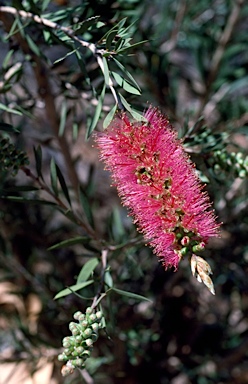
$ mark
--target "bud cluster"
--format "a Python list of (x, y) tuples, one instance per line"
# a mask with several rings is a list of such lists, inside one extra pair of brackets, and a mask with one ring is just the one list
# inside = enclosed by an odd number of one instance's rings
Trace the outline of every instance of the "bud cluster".
[(58, 360), (61, 361), (68, 362), (62, 368), (61, 372), (63, 376), (65, 376), (73, 372), (77, 368), (83, 369), (85, 366), (84, 362), (91, 354), (93, 348), (93, 344), (98, 338), (98, 330), (103, 328), (102, 319), (103, 319), (103, 315), (101, 311), (95, 312), (94, 308), (88, 307), (85, 314), (79, 311), (78, 311), (72, 316), (79, 322), (72, 322), (69, 324), (69, 328), (73, 336), (68, 336), (63, 339), (62, 342), (64, 349), (63, 353), (58, 356)]
[(8, 138), (0, 136), (0, 169), (7, 171), (11, 170), (14, 177), (17, 173), (20, 167), (29, 164), (28, 158), (25, 152), (19, 150), (12, 144), (10, 142)]
[(218, 150), (213, 153), (214, 156), (211, 158), (210, 162), (212, 163), (215, 174), (219, 175), (223, 170), (227, 172), (233, 172), (236, 177), (244, 178), (248, 176), (248, 156), (244, 156), (244, 154), (240, 152), (235, 153), (235, 152), (228, 153), (227, 151), (222, 151)]

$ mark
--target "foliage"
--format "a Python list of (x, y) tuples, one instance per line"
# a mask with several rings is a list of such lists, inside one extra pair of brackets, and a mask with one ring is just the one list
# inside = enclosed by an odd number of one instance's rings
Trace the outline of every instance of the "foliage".
[[(1, 33), (0, 104), (0, 246), (1, 362), (7, 363), (13, 373), (8, 376), (7, 365), (1, 366), (4, 381), (16, 383), (19, 364), (23, 363), (23, 374), (43, 375), (43, 382), (68, 383), (94, 382), (177, 383), (246, 383), (248, 369), (243, 363), (247, 355), (247, 225), (248, 122), (247, 115), (247, 24), (248, 6), (243, 0), (202, 0), (152, 1), (130, 0), (82, 2), (77, 0), (9, 1), (0, 6)], [(110, 178), (98, 163), (98, 152), (92, 140), (92, 132), (107, 127), (118, 112), (125, 109), (131, 119), (140, 120), (148, 102), (165, 112), (181, 139), (210, 195), (222, 225), (222, 237), (212, 242), (204, 252), (211, 265), (216, 293), (214, 298), (191, 275), (183, 260), (177, 272), (165, 271), (152, 255), (119, 201), (115, 188), (109, 189)], [(60, 341), (68, 336), (68, 326), (74, 313), (92, 311), (104, 315), (91, 356), (85, 362), (85, 370), (75, 370), (69, 378), (60, 376), (61, 364), (56, 357), (63, 354)]]

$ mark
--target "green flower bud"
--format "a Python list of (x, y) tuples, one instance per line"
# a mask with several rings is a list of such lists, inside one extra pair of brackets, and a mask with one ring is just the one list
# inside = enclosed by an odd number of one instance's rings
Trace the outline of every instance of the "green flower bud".
[(188, 253), (189, 249), (188, 247), (185, 247), (181, 248), (180, 252), (182, 256), (184, 256)]
[(205, 243), (204, 242), (200, 242), (202, 243), (197, 244), (192, 247), (192, 251), (195, 253), (196, 252), (202, 251), (205, 247)]

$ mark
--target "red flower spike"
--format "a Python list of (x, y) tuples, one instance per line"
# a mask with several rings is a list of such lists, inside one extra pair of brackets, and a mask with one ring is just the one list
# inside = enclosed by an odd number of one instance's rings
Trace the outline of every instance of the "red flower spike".
[(123, 204), (128, 208), (139, 230), (162, 262), (165, 268), (173, 266), (176, 270), (179, 262), (185, 252), (192, 254), (192, 247), (203, 249), (209, 238), (218, 236), (219, 224), (216, 223), (216, 217), (211, 209), (207, 193), (202, 191), (203, 187), (200, 182), (195, 171), (195, 167), (185, 152), (181, 143), (168, 121), (157, 109), (150, 107), (144, 115), (147, 122), (131, 122), (125, 113), (113, 121), (105, 132), (96, 136), (96, 141), (100, 150), (100, 159), (106, 163), (106, 169), (110, 171)]

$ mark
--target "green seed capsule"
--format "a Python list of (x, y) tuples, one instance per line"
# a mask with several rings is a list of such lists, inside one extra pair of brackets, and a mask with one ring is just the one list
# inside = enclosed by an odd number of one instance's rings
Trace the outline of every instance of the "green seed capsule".
[(71, 347), (71, 344), (68, 340), (66, 341), (63, 340), (62, 344), (64, 348), (68, 348)]
[(80, 346), (75, 349), (78, 354), (78, 355), (82, 355), (82, 354), (84, 351), (85, 350), (84, 347)]
[(91, 335), (91, 339), (93, 340), (94, 343), (98, 338), (98, 334), (94, 333)]
[(75, 320), (79, 320), (79, 318), (82, 314), (82, 312), (78, 311), (75, 313), (74, 313), (73, 317)]
[(93, 313), (94, 311), (92, 307), (88, 307), (86, 310), (86, 314), (89, 315)]
[(180, 249), (182, 250), (180, 252), (182, 256), (185, 256), (189, 250), (189, 248), (188, 247), (184, 247)]
[(97, 320), (102, 319), (103, 315), (102, 311), (98, 311), (97, 310), (96, 315)]
[(91, 352), (89, 350), (85, 350), (82, 354), (82, 358), (85, 360), (91, 356)]
[(240, 170), (238, 174), (239, 177), (241, 178), (245, 178), (247, 176), (247, 172), (244, 170)]
[(61, 361), (67, 361), (68, 359), (68, 357), (64, 354), (63, 353), (58, 355), (58, 360)]
[(97, 315), (92, 313), (93, 314), (89, 315), (88, 319), (90, 325), (91, 324), (96, 321), (97, 317), (95, 316)]
[(74, 360), (73, 359), (72, 363), (75, 367), (82, 368), (84, 368), (85, 367), (83, 359), (79, 358), (78, 358)]
[(88, 326), (88, 322), (86, 319), (81, 322), (80, 323), (81, 327), (86, 329)]
[(79, 322), (83, 322), (85, 319), (85, 315), (83, 313), (79, 316), (78, 320)]
[(85, 342), (86, 346), (88, 346), (89, 347), (93, 345), (93, 340), (91, 339), (86, 339)]
[(83, 340), (83, 339), (82, 335), (77, 335), (75, 338), (76, 343), (80, 344)]
[(80, 335), (80, 330), (77, 328), (75, 328), (71, 330), (72, 335), (75, 336)]
[(97, 332), (99, 329), (99, 324), (97, 323), (93, 323), (91, 326), (94, 331)]
[(70, 321), (69, 326), (70, 331), (73, 329), (77, 328), (77, 324), (75, 322), (71, 322)]
[(86, 338), (91, 336), (92, 334), (92, 329), (91, 328), (87, 328), (84, 332), (85, 333), (83, 333)]
[(75, 349), (74, 351), (72, 351), (71, 355), (74, 357), (78, 357), (79, 354), (78, 353)]
[(71, 354), (71, 349), (67, 348), (65, 350), (64, 348), (64, 353), (66, 356), (70, 356)]

